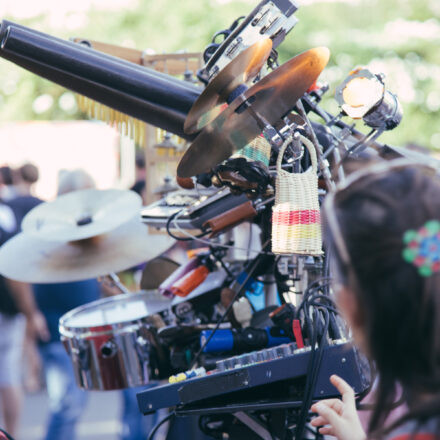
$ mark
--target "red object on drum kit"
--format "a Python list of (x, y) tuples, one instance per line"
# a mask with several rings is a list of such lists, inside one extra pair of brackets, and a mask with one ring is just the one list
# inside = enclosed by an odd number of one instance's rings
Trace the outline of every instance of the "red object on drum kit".
[(210, 272), (208, 268), (204, 265), (200, 265), (186, 274), (186, 275), (178, 280), (170, 289), (173, 294), (178, 296), (185, 297), (189, 294), (204, 281)]
[(182, 278), (191, 271), (196, 268), (200, 265), (200, 259), (196, 256), (189, 260), (189, 261), (182, 265), (176, 270), (166, 279), (161, 283), (158, 289), (159, 293), (165, 296), (172, 297), (174, 292), (172, 291), (172, 287)]
[(176, 176), (176, 180), (178, 185), (182, 188), (187, 189), (194, 189), (195, 187), (193, 179), (189, 177), (187, 178)]
[(299, 320), (298, 319), (294, 319), (293, 322), (292, 327), (295, 338), (297, 345), (298, 348), (304, 348), (304, 342), (301, 329), (301, 324)]

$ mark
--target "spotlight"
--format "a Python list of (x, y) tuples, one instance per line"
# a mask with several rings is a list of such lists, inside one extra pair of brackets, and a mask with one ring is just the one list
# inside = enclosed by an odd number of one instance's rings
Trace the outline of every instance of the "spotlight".
[(389, 130), (394, 128), (400, 123), (403, 114), (401, 106), (396, 95), (385, 89), (384, 80), (384, 75), (377, 75), (366, 69), (358, 69), (351, 72), (350, 74), (336, 90), (336, 99), (340, 107), (345, 114), (353, 119), (363, 119), (364, 123), (370, 127), (379, 130)]

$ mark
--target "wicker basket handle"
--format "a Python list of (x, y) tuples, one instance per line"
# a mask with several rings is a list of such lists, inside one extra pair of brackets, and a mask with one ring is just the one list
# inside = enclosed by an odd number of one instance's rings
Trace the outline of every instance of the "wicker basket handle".
[[(308, 150), (310, 155), (312, 167), (312, 171), (317, 174), (318, 169), (317, 158), (315, 148), (312, 142), (307, 138), (301, 135), (300, 134), (300, 139), (303, 144)], [(280, 149), (277, 159), (276, 168), (278, 173), (283, 173), (290, 174), (281, 168), (283, 156), (288, 145), (292, 142), (293, 138), (291, 134), (284, 142)]]

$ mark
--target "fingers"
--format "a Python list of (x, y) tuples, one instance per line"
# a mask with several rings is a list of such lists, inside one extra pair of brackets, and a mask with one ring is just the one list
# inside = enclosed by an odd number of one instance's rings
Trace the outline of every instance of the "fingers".
[(342, 397), (343, 402), (349, 404), (354, 405), (355, 403), (355, 396), (354, 391), (350, 385), (344, 380), (338, 376), (337, 375), (333, 375), (330, 377), (330, 381), (340, 393)]
[(310, 422), (312, 426), (316, 427), (325, 425), (327, 422), (323, 417), (319, 416), (311, 420), (311, 422)]
[(311, 424), (314, 426), (320, 426), (328, 424), (332, 425), (333, 427), (338, 425), (340, 423), (341, 417), (333, 408), (327, 405), (323, 401), (315, 404), (311, 407), (312, 411), (317, 413), (320, 416), (312, 420)]
[(336, 436), (336, 435), (332, 427), (330, 426), (326, 426), (328, 427), (323, 427), (319, 428), (319, 433), (323, 435), (331, 435)]
[[(341, 415), (343, 410), (344, 406), (343, 402), (339, 399), (335, 399), (326, 399), (319, 402), (328, 406), (334, 410), (334, 411), (340, 415)], [(313, 406), (315, 405), (312, 405), (311, 409), (313, 412)]]
[[(330, 399), (322, 401), (321, 400), (321, 404), (325, 404), (326, 405), (333, 410), (340, 416), (342, 416), (344, 405), (339, 399)], [(322, 426), (329, 422), (322, 416), (318, 416), (311, 421), (311, 424), (316, 427), (318, 426)], [(314, 410), (314, 404), (311, 408), (312, 411), (316, 412), (318, 412)]]

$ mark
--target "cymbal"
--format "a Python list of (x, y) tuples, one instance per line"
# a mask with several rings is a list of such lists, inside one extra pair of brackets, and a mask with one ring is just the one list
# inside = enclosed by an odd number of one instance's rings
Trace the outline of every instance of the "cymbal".
[(58, 241), (49, 241), (24, 232), (17, 235), (5, 243), (0, 249), (0, 274), (8, 278), (29, 283), (49, 283), (79, 281), (122, 271), (151, 259), (161, 254), (173, 245), (175, 240), (165, 235), (149, 235), (147, 226), (141, 223), (139, 219), (135, 219), (121, 225), (107, 234), (76, 242), (62, 243)]
[(238, 86), (243, 85), (249, 86), (251, 82), (261, 70), (269, 56), (272, 49), (272, 40), (267, 38), (254, 44), (235, 57), (207, 86), (192, 106), (185, 121), (184, 128), (185, 133), (191, 134), (199, 131), (217, 117), (223, 110), (228, 97)]
[(22, 230), (28, 234), (44, 239), (63, 242), (80, 240), (109, 232), (139, 214), (142, 204), (142, 200), (138, 194), (132, 191), (112, 189), (107, 190), (85, 189), (62, 195), (53, 201), (41, 204), (30, 211), (24, 218), (22, 224)]
[[(244, 93), (244, 99), (251, 104), (251, 109), (271, 124), (274, 125), (294, 107), (296, 102), (316, 80), (326, 65), (329, 59), (329, 50), (324, 47), (318, 47), (302, 53), (282, 65), (263, 78)], [(242, 100), (237, 99), (200, 133), (181, 159), (177, 169), (177, 177), (189, 177), (206, 172), (224, 160), (230, 157), (235, 151), (246, 146), (263, 131), (249, 109), (243, 110)]]

